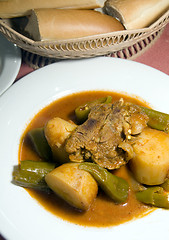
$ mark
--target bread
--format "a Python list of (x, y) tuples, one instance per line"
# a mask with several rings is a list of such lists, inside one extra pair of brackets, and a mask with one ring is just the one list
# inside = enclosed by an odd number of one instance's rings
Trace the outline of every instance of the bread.
[(104, 12), (110, 15), (119, 19), (125, 27), (127, 30), (136, 29), (147, 27), (160, 17), (163, 13), (169, 9), (169, 0), (107, 0), (104, 7)]
[(7, 18), (18, 17), (28, 15), (30, 10), (32, 9), (45, 8), (63, 8), (82, 9), (89, 9), (100, 8), (104, 6), (104, 4), (105, 0), (0, 0), (0, 18)]
[(42, 40), (61, 40), (81, 37), (88, 36), (115, 31), (124, 30), (124, 28), (120, 22), (112, 17), (96, 11), (92, 10), (81, 10), (47, 9), (39, 9), (37, 10), (32, 10), (28, 23), (25, 30), (33, 39), (37, 41)]

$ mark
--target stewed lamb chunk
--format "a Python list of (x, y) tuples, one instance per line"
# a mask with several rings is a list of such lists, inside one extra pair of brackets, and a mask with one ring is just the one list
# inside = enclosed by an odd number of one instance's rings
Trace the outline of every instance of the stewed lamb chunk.
[(141, 133), (143, 129), (147, 126), (148, 118), (146, 114), (142, 113), (139, 107), (131, 103), (125, 102), (121, 99), (113, 104), (97, 104), (93, 106), (86, 121), (75, 129), (67, 140), (66, 145), (66, 150), (69, 155), (70, 161), (77, 162), (89, 161), (93, 161), (105, 168), (110, 169), (116, 169), (127, 163), (133, 156), (133, 150), (132, 146), (133, 140), (133, 136)]

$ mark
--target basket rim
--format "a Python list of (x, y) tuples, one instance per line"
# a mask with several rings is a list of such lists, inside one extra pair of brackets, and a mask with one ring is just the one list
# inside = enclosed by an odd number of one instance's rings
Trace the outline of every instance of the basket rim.
[(149, 44), (151, 41), (151, 37), (157, 38), (157, 34), (162, 31), (169, 21), (169, 10), (158, 19), (153, 24), (146, 28), (129, 30), (125, 30), (107, 33), (89, 36), (71, 39), (60, 40), (40, 41), (35, 41), (27, 37), (13, 29), (10, 25), (9, 19), (0, 19), (0, 32), (10, 41), (15, 44), (22, 49), (32, 53), (37, 54), (44, 57), (61, 59), (65, 59), (86, 58), (100, 56), (110, 54), (130, 47), (135, 44), (139, 42), (148, 40)]
[[(60, 44), (73, 43), (87, 41), (98, 39), (108, 38), (121, 36), (124, 35), (137, 34), (139, 39), (139, 33), (147, 34), (152, 32), (158, 29), (165, 27), (169, 21), (169, 10), (167, 10), (163, 15), (152, 24), (149, 27), (137, 29), (127, 30), (116, 31), (108, 33), (101, 34), (88, 36), (76, 38), (61, 40), (50, 40), (36, 41), (29, 38), (18, 32), (12, 28), (4, 22), (5, 19), (0, 18), (0, 25), (2, 26), (22, 40), (26, 43), (30, 45), (37, 46), (49, 45)], [(0, 28), (0, 32), (2, 32)]]

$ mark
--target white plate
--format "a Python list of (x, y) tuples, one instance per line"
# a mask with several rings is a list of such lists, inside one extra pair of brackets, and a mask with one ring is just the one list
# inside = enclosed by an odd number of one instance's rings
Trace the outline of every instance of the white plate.
[(157, 109), (169, 113), (169, 77), (161, 72), (141, 64), (126, 60), (102, 57), (99, 58), (82, 60), (66, 61), (53, 64), (36, 71), (28, 75), (16, 83), (0, 97), (0, 131), (1, 135), (0, 156), (0, 231), (7, 239), (11, 240), (60, 239), (80, 240), (93, 239), (131, 239), (158, 239), (162, 236), (169, 236), (169, 229), (168, 225), (169, 219), (169, 212), (166, 210), (159, 209), (145, 217), (115, 227), (103, 228), (83, 227), (66, 222), (58, 218), (47, 211), (33, 199), (30, 196), (24, 189), (11, 184), (13, 166), (17, 164), (18, 160), (18, 148), (21, 135), (26, 126), (34, 115), (42, 108), (54, 100), (70, 93), (85, 90), (100, 89), (126, 92), (132, 94), (139, 96), (144, 99)]
[(8, 89), (12, 84), (17, 76), (18, 73), (20, 68), (21, 62), (21, 52), (19, 48), (15, 45), (10, 42), (0, 33), (0, 95)]

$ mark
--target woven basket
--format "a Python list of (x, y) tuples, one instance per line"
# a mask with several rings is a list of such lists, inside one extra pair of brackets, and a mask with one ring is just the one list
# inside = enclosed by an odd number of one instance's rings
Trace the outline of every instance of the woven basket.
[(10, 26), (4, 19), (0, 19), (0, 30), (6, 37), (10, 41), (16, 44), (16, 45), (30, 53), (53, 59), (64, 59), (85, 58), (104, 55), (113, 55), (117, 57), (129, 58), (136, 54), (137, 54), (145, 48), (150, 44), (158, 37), (160, 33), (169, 21), (169, 10), (149, 27), (141, 29), (133, 30), (126, 30), (104, 34), (94, 35), (89, 37), (85, 37), (74, 39), (58, 41), (34, 41), (24, 36), (13, 29)]

